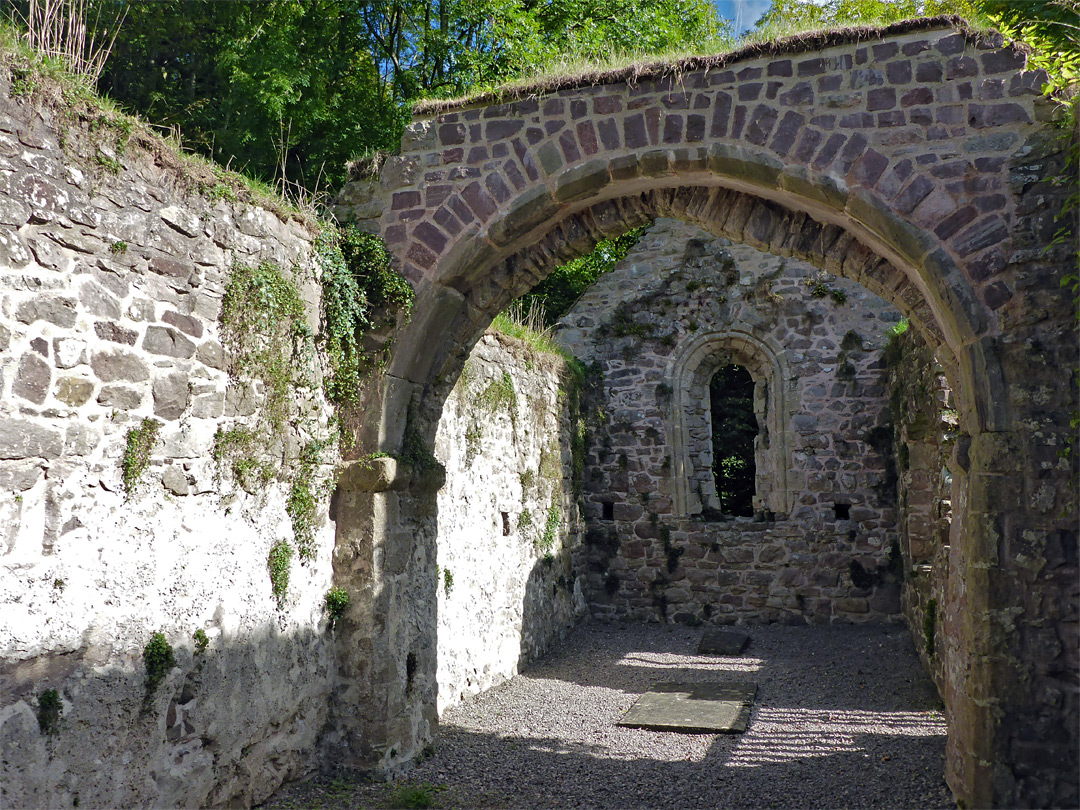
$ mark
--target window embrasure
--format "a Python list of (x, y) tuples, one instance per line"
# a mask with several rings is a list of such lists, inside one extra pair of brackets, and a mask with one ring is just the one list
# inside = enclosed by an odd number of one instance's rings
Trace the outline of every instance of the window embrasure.
[[(672, 394), (672, 434), (675, 511), (677, 515), (746, 515), (765, 512), (786, 514), (791, 508), (787, 477), (789, 468), (785, 427), (788, 414), (786, 375), (782, 350), (771, 341), (739, 330), (726, 330), (701, 334), (675, 358), (670, 371)], [(717, 475), (716, 465), (741, 468), (740, 495), (731, 487), (737, 482)], [(724, 451), (713, 442), (718, 432), (727, 432), (734, 441), (728, 449), (738, 445), (737, 452)], [(714, 414), (714, 409), (740, 403), (740, 415)], [(725, 402), (722, 391), (712, 392), (718, 386), (727, 390), (734, 402)], [(752, 477), (748, 481), (746, 469), (751, 458), (753, 463)]]

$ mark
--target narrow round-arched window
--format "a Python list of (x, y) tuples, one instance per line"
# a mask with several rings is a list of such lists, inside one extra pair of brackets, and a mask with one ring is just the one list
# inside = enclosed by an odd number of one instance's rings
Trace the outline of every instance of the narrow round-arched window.
[(720, 367), (712, 377), (709, 387), (712, 430), (713, 470), (721, 513), (735, 516), (748, 517), (754, 514), (754, 499), (756, 488), (755, 440), (760, 432), (754, 406), (755, 382), (749, 371), (740, 365), (729, 364)]
[(673, 508), (676, 515), (751, 517), (759, 513), (787, 514), (792, 506), (788, 478), (790, 467), (786, 429), (797, 407), (784, 381), (790, 380), (782, 347), (757, 335), (734, 329), (700, 334), (672, 359), (669, 374), (672, 390), (671, 425)]

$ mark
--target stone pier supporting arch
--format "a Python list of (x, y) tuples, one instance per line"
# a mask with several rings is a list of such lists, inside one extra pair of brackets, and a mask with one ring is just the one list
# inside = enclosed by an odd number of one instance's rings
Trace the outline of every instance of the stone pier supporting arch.
[[(431, 439), (442, 402), (472, 345), (494, 315), (558, 264), (581, 254), (597, 242), (659, 216), (676, 217), (774, 254), (797, 256), (829, 272), (855, 280), (902, 310), (937, 354), (958, 396), (961, 435), (952, 463), (961, 498), (954, 505), (951, 588), (945, 613), (946, 703), (950, 729), (947, 779), (968, 806), (1070, 806), (1078, 802), (1078, 641), (1075, 455), (1060, 454), (1071, 438), (1067, 414), (1076, 407), (1077, 350), (1071, 301), (1058, 290), (1061, 277), (1075, 267), (1075, 240), (1044, 253), (1067, 189), (1051, 186), (1062, 151), (1047, 123), (1052, 105), (1039, 94), (1046, 75), (1028, 68), (1024, 51), (1003, 46), (1000, 36), (974, 34), (953, 18), (805, 38), (796, 44), (708, 58), (499, 97), (422, 107), (381, 177), (385, 205), (376, 226), (419, 294), (412, 320), (399, 338), (388, 373), (370, 392), (366, 442), (371, 450), (399, 451), (406, 433)], [(425, 543), (425, 490), (402, 483), (394, 496), (395, 526), (378, 530), (385, 543)], [(404, 750), (414, 749), (432, 728), (430, 696), (421, 689), (395, 704), (394, 717), (373, 721), (396, 729)], [(374, 645), (392, 658), (386, 672), (404, 671), (407, 645), (395, 644), (373, 614)], [(367, 742), (362, 722), (340, 730), (339, 751), (360, 751)], [(413, 565), (431, 557), (413, 548)], [(384, 591), (383, 605), (405, 596)], [(339, 577), (353, 576), (343, 556)]]

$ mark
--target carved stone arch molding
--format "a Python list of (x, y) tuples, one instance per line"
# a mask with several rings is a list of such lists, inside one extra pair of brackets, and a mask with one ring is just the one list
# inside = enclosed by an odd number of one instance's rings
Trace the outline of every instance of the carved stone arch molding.
[(699, 514), (706, 508), (719, 508), (712, 468), (711, 419), (708, 391), (711, 378), (722, 365), (733, 363), (747, 368), (755, 383), (754, 408), (759, 424), (759, 433), (755, 442), (756, 480), (754, 509), (786, 514), (792, 507), (788, 475), (790, 469), (788, 430), (798, 406), (783, 348), (772, 338), (733, 328), (703, 333), (672, 359), (666, 375), (672, 390), (669, 442), (673, 453), (673, 496), (675, 515), (680, 516)]

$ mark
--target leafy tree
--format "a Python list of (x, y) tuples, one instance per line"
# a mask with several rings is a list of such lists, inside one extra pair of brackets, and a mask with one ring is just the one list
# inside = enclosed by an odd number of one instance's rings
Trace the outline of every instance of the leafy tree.
[(1075, 0), (980, 0), (979, 7), (994, 27), (1010, 38), (1024, 41), (1035, 49), (1031, 59), (1037, 66), (1045, 69), (1056, 87), (1063, 88), (1080, 81), (1080, 7)]
[(751, 34), (754, 39), (766, 39), (802, 30), (831, 28), (855, 25), (878, 25), (916, 17), (958, 14), (967, 17), (980, 17), (979, 0), (826, 0), (820, 3), (806, 0), (773, 0), (771, 8), (757, 21)]
[(612, 270), (638, 241), (647, 229), (647, 225), (630, 231), (616, 238), (599, 242), (590, 253), (556, 268), (521, 299), (523, 310), (528, 311), (535, 300), (540, 305), (544, 316), (544, 326), (551, 327), (567, 312), (593, 282), (603, 273)]
[(100, 90), (153, 122), (180, 129), (185, 145), (266, 181), (283, 177), (308, 188), (337, 186), (344, 178), (344, 165), (350, 152), (358, 147), (390, 147), (400, 138), (404, 111), (380, 77), (375, 60), (365, 46), (366, 38), (356, 6), (332, 0), (284, 0), (271, 3), (244, 1), (222, 3), (205, 0), (162, 0), (132, 4), (99, 83)]

